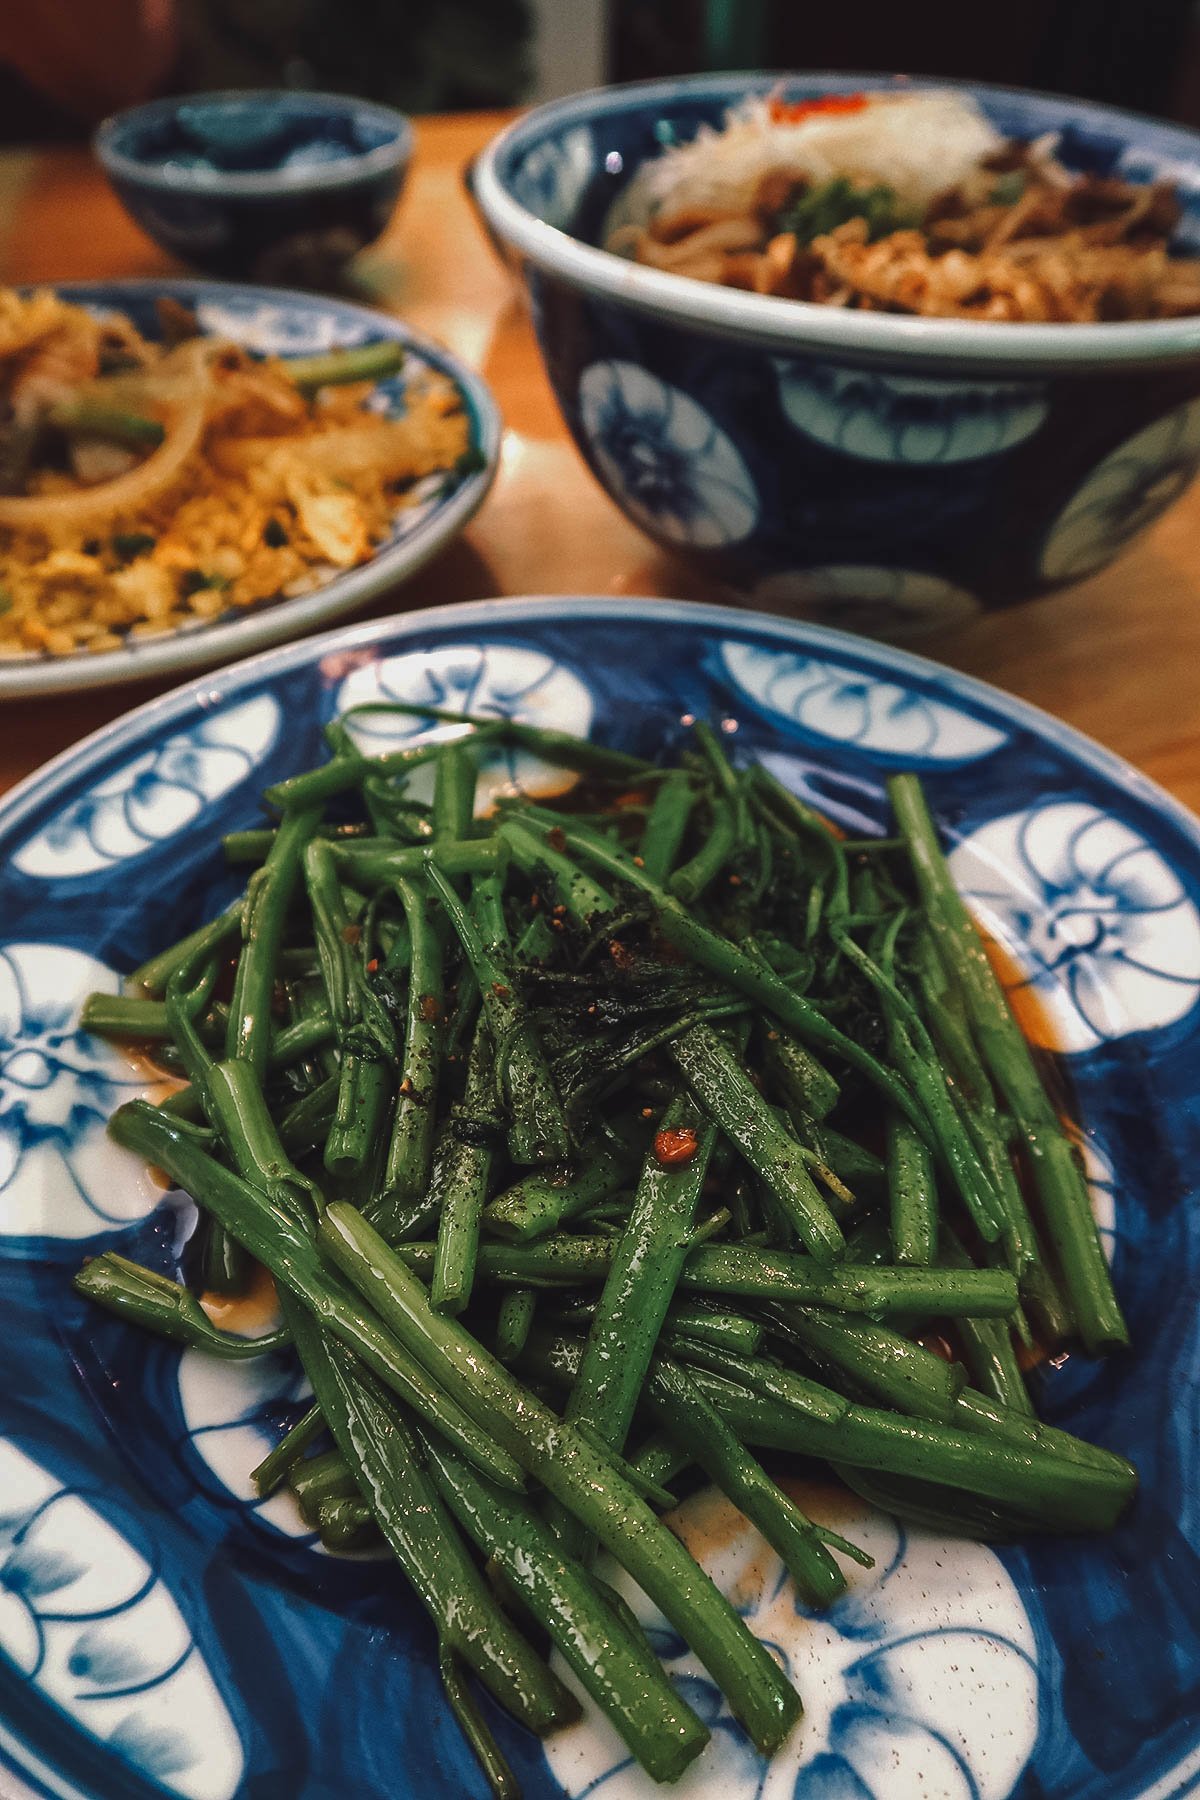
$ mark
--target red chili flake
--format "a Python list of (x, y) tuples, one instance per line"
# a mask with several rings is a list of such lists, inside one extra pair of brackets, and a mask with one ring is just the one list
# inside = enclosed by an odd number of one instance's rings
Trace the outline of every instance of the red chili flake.
[(610, 957), (619, 970), (626, 972), (632, 968), (636, 960), (634, 954), (619, 940), (614, 939), (610, 941), (608, 946)]
[(531, 910), (537, 910), (541, 904), (541, 897), (537, 892), (533, 892), (530, 897), (529, 902), (529, 906)]
[(870, 96), (863, 92), (854, 92), (846, 94), (834, 94), (803, 101), (789, 103), (778, 97), (773, 97), (769, 102), (769, 114), (774, 123), (795, 123), (812, 114), (830, 114), (853, 113), (863, 110), (869, 103)]
[(378, 971), (380, 965), (378, 957), (374, 957), (369, 960), (366, 965), (366, 972), (373, 974)]
[(698, 1151), (698, 1131), (690, 1127), (662, 1129), (656, 1134), (654, 1142), (655, 1158), (661, 1166), (669, 1168), (681, 1166), (689, 1162)]
[(436, 1022), (440, 1016), (440, 1006), (437, 996), (433, 994), (424, 994), (420, 996), (418, 1008), (419, 1016), (423, 1022), (430, 1023)]
[(398, 1090), (399, 1094), (407, 1097), (413, 1093), (414, 1087), (411, 1077), (406, 1075), (400, 1082)]
[(564, 921), (560, 918), (551, 918), (550, 923), (552, 929), (562, 933), (565, 929)]
[(651, 1106), (647, 1106), (641, 1109), (641, 1118), (648, 1119), (653, 1117), (654, 1110)]
[(492, 991), (497, 998), (506, 999), (510, 996), (511, 991), (509, 987), (499, 982), (492, 983)]
[(344, 927), (341, 934), (344, 942), (350, 945), (355, 945), (360, 941), (362, 934), (362, 926), (356, 923), (351, 923)]
[(731, 873), (728, 878), (729, 884), (736, 887), (742, 886), (742, 878), (737, 873)]
[(561, 920), (565, 917), (567, 909), (564, 903), (558, 903), (552, 909), (553, 918)]
[(647, 804), (647, 794), (641, 790), (634, 790), (618, 796), (612, 801), (612, 810), (641, 807)]
[(634, 855), (632, 860), (635, 866), (642, 868), (645, 866), (644, 858), (640, 855)]
[(553, 850), (560, 853), (565, 852), (567, 845), (565, 833), (560, 827), (554, 826), (547, 835), (547, 842)]

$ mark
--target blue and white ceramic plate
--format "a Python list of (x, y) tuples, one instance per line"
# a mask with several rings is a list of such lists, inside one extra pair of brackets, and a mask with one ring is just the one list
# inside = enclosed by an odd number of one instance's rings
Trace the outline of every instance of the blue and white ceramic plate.
[(215, 666), (330, 623), (412, 576), (463, 529), (485, 499), (497, 469), (502, 423), (494, 398), (482, 380), (447, 350), (410, 330), (395, 317), (320, 295), (210, 281), (158, 280), (68, 284), (59, 288), (64, 297), (100, 311), (125, 313), (148, 338), (160, 335), (154, 301), (167, 294), (195, 312), (207, 333), (237, 342), (255, 353), (302, 355), (385, 340), (403, 343), (408, 354), (401, 372), (377, 384), (367, 404), (394, 417), (404, 414), (408, 384), (432, 371), (449, 378), (461, 393), (477, 467), (427, 479), (416, 502), (397, 512), (392, 533), (365, 564), (331, 575), (312, 591), (201, 621), (159, 636), (127, 640), (121, 649), (99, 654), (0, 656), (0, 699), (71, 691)]
[[(898, 765), (921, 770), (962, 886), (1037, 996), (1080, 1119), (1096, 1209), (1137, 1349), (1105, 1366), (1074, 1356), (1042, 1377), (1046, 1415), (1132, 1457), (1142, 1472), (1141, 1498), (1111, 1538), (990, 1548), (905, 1529), (825, 1485), (805, 1494), (809, 1511), (844, 1524), (877, 1558), (826, 1617), (808, 1615), (762, 1542), (711, 1493), (689, 1501), (678, 1522), (716, 1578), (793, 1672), (808, 1710), (794, 1737), (768, 1766), (749, 1750), (700, 1670), (659, 1622), (659, 1649), (715, 1730), (712, 1744), (675, 1792), (694, 1800), (1174, 1800), (1200, 1785), (1200, 1213), (1200, 825), (1136, 773), (1044, 715), (935, 665), (835, 633), (720, 608), (562, 597), (468, 605), (357, 627), (273, 652), (156, 701), (71, 750), (14, 793), (0, 813), (0, 1306), (6, 1358), (0, 1393), (0, 1756), (14, 1790), (74, 1800), (397, 1800), (482, 1800), (484, 1785), (441, 1704), (426, 1623), (394, 1566), (321, 1555), (281, 1499), (255, 1504), (247, 1474), (304, 1403), (296, 1368), (286, 1355), (231, 1368), (147, 1338), (87, 1308), (69, 1287), (80, 1258), (108, 1244), (165, 1269), (190, 1225), (189, 1205), (105, 1140), (105, 1118), (147, 1075), (77, 1029), (77, 1003), (217, 908), (228, 885), (212, 852), (219, 833), (255, 822), (263, 786), (322, 757), (321, 724), (347, 704), (383, 695), (527, 717), (648, 753), (673, 744), (691, 715), (718, 719), (738, 755), (758, 759), (854, 834), (883, 828), (883, 776)], [(498, 1721), (529, 1800), (645, 1800), (650, 1788), (593, 1718), (544, 1747)], [(392, 719), (374, 747), (430, 729)], [(492, 770), (494, 782), (531, 780), (521, 761)]]

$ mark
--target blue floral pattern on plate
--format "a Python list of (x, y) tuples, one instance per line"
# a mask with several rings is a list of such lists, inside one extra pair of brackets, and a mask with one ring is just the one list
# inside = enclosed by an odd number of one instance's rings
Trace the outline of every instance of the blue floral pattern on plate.
[[(713, 1731), (714, 1741), (672, 1791), (682, 1796), (719, 1795), (722, 1800), (987, 1800), (1007, 1800), (1032, 1750), (1038, 1732), (1040, 1701), (1035, 1634), (1019, 1592), (997, 1557), (981, 1545), (914, 1532), (826, 1490), (792, 1485), (807, 1514), (849, 1535), (876, 1559), (872, 1571), (848, 1566), (848, 1593), (825, 1615), (815, 1615), (801, 1604), (779, 1559), (721, 1495), (707, 1489), (676, 1512), (676, 1528), (719, 1587), (806, 1693), (805, 1717), (776, 1757), (767, 1762), (754, 1752), (697, 1659), (619, 1570), (605, 1571), (637, 1612), (672, 1675)], [(647, 1786), (615, 1732), (589, 1718), (547, 1741), (547, 1758), (571, 1800), (643, 1800)]]
[(284, 1430), (296, 1423), (311, 1402), (311, 1390), (292, 1353), (270, 1353), (252, 1361), (221, 1365), (202, 1352), (187, 1349), (180, 1355), (177, 1376), (180, 1408), (190, 1449), (204, 1467), (206, 1488), (220, 1501), (232, 1500), (281, 1533), (313, 1542), (316, 1536), (304, 1524), (291, 1495), (283, 1491), (264, 1499), (251, 1482), (251, 1473), (274, 1446)]
[(1200, 912), (1163, 856), (1119, 819), (1087, 803), (1063, 801), (995, 819), (967, 837), (953, 852), (950, 867), (973, 909), (1020, 965), (1023, 986), (1040, 1002), (1025, 1028), (1038, 1037), (1048, 1025), (1051, 1048), (1076, 1054), (1132, 1033), (1159, 1030), (1187, 1017), (1200, 997)]
[[(91, 1700), (72, 1718), (0, 1653), (0, 1754), (49, 1792), (93, 1800), (230, 1799), (229, 1721), (244, 1764), (236, 1793), (330, 1800), (352, 1787), (360, 1800), (483, 1800), (481, 1783), (440, 1702), (429, 1634), (396, 1566), (319, 1556), (284, 1502), (256, 1505), (248, 1470), (304, 1404), (294, 1362), (286, 1355), (231, 1369), (145, 1338), (85, 1305), (68, 1282), (78, 1257), (107, 1242), (160, 1269), (174, 1268), (193, 1214), (108, 1146), (101, 1126), (113, 1103), (141, 1089), (146, 1075), (75, 1030), (78, 999), (217, 909), (225, 893), (210, 851), (220, 833), (257, 822), (259, 786), (323, 756), (322, 726), (357, 703), (390, 699), (521, 715), (651, 753), (687, 744), (688, 719), (715, 718), (740, 761), (760, 760), (854, 834), (884, 830), (886, 772), (917, 758), (962, 884), (1029, 974), (1052, 973), (1066, 996), (1056, 1037), (1101, 1227), (1133, 1326), (1137, 1354), (1102, 1366), (1077, 1356), (1040, 1374), (1046, 1416), (1131, 1455), (1143, 1471), (1143, 1499), (1110, 1540), (981, 1547), (901, 1533), (833, 1488), (805, 1496), (812, 1511), (867, 1542), (878, 1562), (826, 1620), (808, 1618), (752, 1533), (724, 1525), (710, 1533), (714, 1571), (798, 1675), (808, 1721), (767, 1768), (746, 1747), (705, 1676), (667, 1633), (657, 1643), (714, 1729), (714, 1744), (679, 1790), (687, 1800), (826, 1800), (1163, 1800), (1200, 1764), (1200, 1453), (1195, 1430), (1200, 1211), (1193, 1203), (1200, 1157), (1200, 964), (1180, 952), (1200, 942), (1200, 829), (1115, 760), (1014, 701), (907, 655), (829, 632), (715, 608), (572, 597), (456, 608), (371, 624), (293, 646), (157, 701), (6, 800), (0, 822), (0, 1140), (7, 1381), (0, 1395), (0, 1428), (46, 1475), (29, 1504), (68, 1492), (132, 1544), (183, 1620), (152, 1639), (206, 1670), (225, 1714), (164, 1702), (174, 1736), (200, 1745), (196, 1764), (155, 1766), (142, 1696), (120, 1776), (89, 1730)], [(108, 777), (266, 694), (289, 722), (253, 771), (211, 797), (166, 840), (173, 878), (143, 907), (129, 877), (154, 865), (111, 861), (63, 882), (23, 873), (13, 856)], [(548, 1751), (500, 1721), (497, 1728), (530, 1800), (645, 1792), (594, 1720)], [(397, 713), (356, 712), (349, 722), (365, 748), (417, 741), (443, 727)], [(89, 1672), (116, 1677), (128, 1650), (97, 1621), (74, 1620)], [(29, 1644), (29, 1621), (0, 1595), (2, 1645)], [(9, 1464), (0, 1464), (0, 1518), (8, 1514)], [(496, 778), (529, 783), (533, 770), (503, 765)]]
[(275, 744), (281, 718), (280, 705), (273, 696), (263, 695), (207, 717), (196, 729), (169, 737), (161, 747), (128, 763), (80, 796), (15, 852), (13, 865), (25, 875), (61, 879), (88, 876), (119, 862), (129, 861), (190, 825), (206, 807), (245, 779)]
[[(588, 735), (594, 710), (591, 691), (580, 677), (544, 652), (499, 644), (471, 643), (440, 653), (419, 653), (369, 661), (347, 675), (338, 688), (337, 705), (354, 740), (364, 752), (373, 753), (451, 738), (468, 729), (401, 713), (353, 712), (353, 708), (398, 703), (495, 718), (519, 718), (546, 728)], [(562, 791), (577, 779), (570, 771), (554, 770), (527, 753), (508, 745), (481, 759), (476, 806), (483, 811), (499, 793), (536, 792), (542, 795)], [(414, 777), (413, 793), (429, 798), (432, 776)]]
[(910, 766), (966, 763), (993, 753), (1007, 741), (1008, 734), (929, 693), (897, 683), (864, 678), (860, 670), (834, 661), (790, 652), (776, 652), (734, 640), (721, 645), (723, 668), (743, 695), (808, 738), (896, 759)]
[(1043, 385), (1030, 383), (991, 383), (885, 374), (838, 365), (780, 359), (776, 361), (782, 407), (791, 424), (818, 442), (862, 461), (917, 465), (944, 465), (995, 457), (1023, 442), (1042, 426), (1049, 410)]
[[(0, 1663), (7, 1663), (18, 1679), (37, 1687), (62, 1716), (63, 1729), (82, 1731), (105, 1745), (117, 1771), (123, 1762), (185, 1800), (233, 1800), (245, 1764), (238, 1735), (181, 1612), (152, 1563), (87, 1497), (59, 1481), (13, 1442), (0, 1438)], [(135, 1536), (141, 1536), (136, 1518), (130, 1521)]]
[(236, 290), (212, 289), (212, 297), (201, 300), (195, 311), (206, 334), (230, 338), (252, 352), (285, 356), (319, 354), (342, 348), (352, 348), (371, 341), (374, 333), (370, 314), (348, 321), (333, 312), (318, 308), (300, 309), (288, 302), (265, 302), (252, 290), (241, 294)]
[(580, 376), (578, 406), (584, 432), (602, 480), (640, 524), (674, 543), (709, 548), (735, 543), (749, 535), (759, 519), (759, 501), (752, 477), (732, 441), (693, 398), (631, 362), (612, 361), (593, 364)]
[(1117, 1201), (1113, 1166), (1107, 1155), (1095, 1138), (1081, 1133), (1077, 1137), (1078, 1150), (1084, 1166), (1095, 1222), (1106, 1259), (1112, 1264), (1115, 1251)]
[(154, 1086), (112, 1047), (78, 1028), (79, 1003), (93, 990), (117, 992), (119, 978), (100, 961), (76, 949), (45, 943), (0, 944), (0, 1253), (26, 1239), (80, 1240), (144, 1216), (161, 1196), (138, 1160), (109, 1142), (106, 1121), (116, 1106)]

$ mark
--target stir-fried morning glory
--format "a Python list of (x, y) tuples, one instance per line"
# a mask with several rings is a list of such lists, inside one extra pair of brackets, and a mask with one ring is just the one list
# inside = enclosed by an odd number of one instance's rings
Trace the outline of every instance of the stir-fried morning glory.
[[(329, 1549), (387, 1545), (434, 1623), (447, 1701), (495, 1794), (513, 1796), (516, 1782), (472, 1684), (540, 1735), (577, 1718), (580, 1702), (547, 1658), (549, 1647), (653, 1780), (677, 1780), (710, 1737), (595, 1558), (601, 1550), (629, 1573), (705, 1666), (759, 1752), (772, 1754), (800, 1716), (799, 1694), (664, 1520), (682, 1486), (712, 1480), (779, 1554), (807, 1607), (836, 1604), (864, 1553), (809, 1518), (777, 1478), (795, 1456), (824, 1463), (861, 1497), (935, 1528), (998, 1536), (1110, 1529), (1137, 1486), (1128, 1462), (1038, 1420), (1027, 1372), (1075, 1338), (1094, 1353), (1128, 1341), (1073, 1143), (952, 882), (917, 778), (893, 780), (891, 835), (849, 842), (759, 767), (736, 767), (703, 723), (672, 767), (522, 724), (399, 708), (461, 728), (463, 736), (373, 757), (355, 750), (343, 722), (328, 728), (332, 758), (267, 790), (268, 819), (223, 840), (227, 868), (249, 874), (242, 895), (83, 1009), (84, 1027), (133, 1045), (179, 1082), (164, 1101), (122, 1106), (110, 1131), (192, 1195), (201, 1223), (179, 1269), (146, 1269), (108, 1250), (76, 1275), (77, 1291), (135, 1326), (227, 1360), (295, 1354), (316, 1401), (254, 1472), (262, 1494), (284, 1485)], [(476, 817), (477, 762), (505, 742), (578, 779), (553, 805), (512, 795)], [(239, 1288), (273, 1279), (280, 1316), (257, 1338), (230, 1328)]]

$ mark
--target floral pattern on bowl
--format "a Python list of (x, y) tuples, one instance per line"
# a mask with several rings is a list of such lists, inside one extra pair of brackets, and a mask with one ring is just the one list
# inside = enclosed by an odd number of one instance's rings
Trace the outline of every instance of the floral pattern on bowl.
[(1109, 454), (1080, 486), (1054, 523), (1041, 554), (1041, 572), (1052, 579), (1073, 579), (1098, 569), (1147, 528), (1181, 495), (1200, 469), (1200, 400), (1192, 400), (1137, 432)]
[(273, 696), (264, 695), (207, 717), (196, 729), (168, 738), (159, 749), (131, 761), (82, 794), (14, 853), (14, 866), (24, 874), (43, 879), (76, 879), (137, 857), (189, 826), (211, 804), (247, 778), (275, 745), (282, 713)]
[(752, 477), (732, 442), (693, 398), (632, 363), (615, 361), (592, 364), (580, 378), (578, 402), (583, 429), (601, 479), (642, 526), (673, 543), (708, 548), (739, 542), (755, 528), (760, 508)]
[(142, 1534), (133, 1515), (129, 1537), (84, 1495), (63, 1484), (13, 1442), (0, 1437), (0, 1665), (7, 1663), (17, 1678), (37, 1688), (62, 1716), (65, 1727), (86, 1733), (104, 1747), (116, 1778), (123, 1764), (184, 1800), (230, 1800), (238, 1792), (245, 1763), (238, 1735), (177, 1602), (137, 1543)]
[(1039, 1004), (1025, 1015), (1027, 1033), (1057, 1051), (1078, 1054), (1132, 1033), (1160, 1030), (1186, 1018), (1200, 996), (1200, 912), (1160, 853), (1118, 819), (1087, 803), (1062, 801), (997, 818), (963, 839), (949, 859), (955, 880), (986, 929), (1003, 944), (1023, 972), (1018, 988), (1028, 989)]
[(521, 195), (523, 202), (552, 224), (563, 226), (569, 222), (594, 172), (595, 154), (590, 132), (581, 128), (549, 140), (524, 163), (521, 174)]
[(986, 383), (883, 374), (871, 370), (782, 359), (776, 361), (783, 410), (794, 428), (844, 455), (864, 461), (921, 465), (944, 465), (996, 457), (1026, 440), (1043, 425), (1049, 409), (1041, 383)]
[[(1038, 1733), (1040, 1705), (1036, 1635), (1018, 1591), (995, 1554), (980, 1545), (909, 1530), (836, 1494), (795, 1485), (796, 1498), (809, 1516), (849, 1535), (876, 1559), (873, 1570), (848, 1568), (849, 1592), (823, 1616), (802, 1606), (779, 1559), (720, 1494), (706, 1489), (677, 1509), (675, 1526), (717, 1585), (805, 1690), (805, 1716), (776, 1758), (766, 1761), (754, 1753), (698, 1660), (618, 1569), (604, 1571), (635, 1610), (676, 1682), (713, 1731), (713, 1742), (672, 1790), (682, 1798), (719, 1793), (721, 1800), (994, 1800), (1007, 1800), (1030, 1754)], [(614, 1731), (589, 1719), (547, 1740), (546, 1757), (571, 1800), (644, 1800), (645, 1782)]]
[[(568, 427), (602, 485), (636, 526), (687, 556), (702, 579), (761, 606), (790, 610), (789, 586), (800, 571), (870, 567), (937, 579), (985, 609), (1010, 605), (1092, 572), (1113, 558), (1189, 484), (1200, 461), (1188, 426), (1171, 442), (1153, 430), (1200, 395), (1200, 348), (1186, 320), (1056, 325), (915, 317), (799, 303), (650, 268), (604, 250), (610, 231), (629, 216), (631, 182), (650, 158), (719, 126), (731, 105), (778, 88), (788, 101), (880, 87), (877, 73), (781, 75), (708, 74), (574, 95), (528, 112), (482, 152), (471, 178), (489, 231), (525, 285), (548, 377)], [(1085, 102), (972, 84), (968, 92), (1003, 135), (1029, 140), (1054, 133), (1068, 166), (1100, 174), (1136, 166), (1139, 180), (1177, 180), (1184, 214), (1175, 237), (1189, 255), (1200, 245), (1200, 140), (1195, 134)], [(890, 636), (896, 621), (869, 605), (841, 616), (817, 606), (808, 616)], [(1129, 453), (1160, 466), (1129, 477)], [(1125, 443), (1116, 472), (1104, 464)]]

